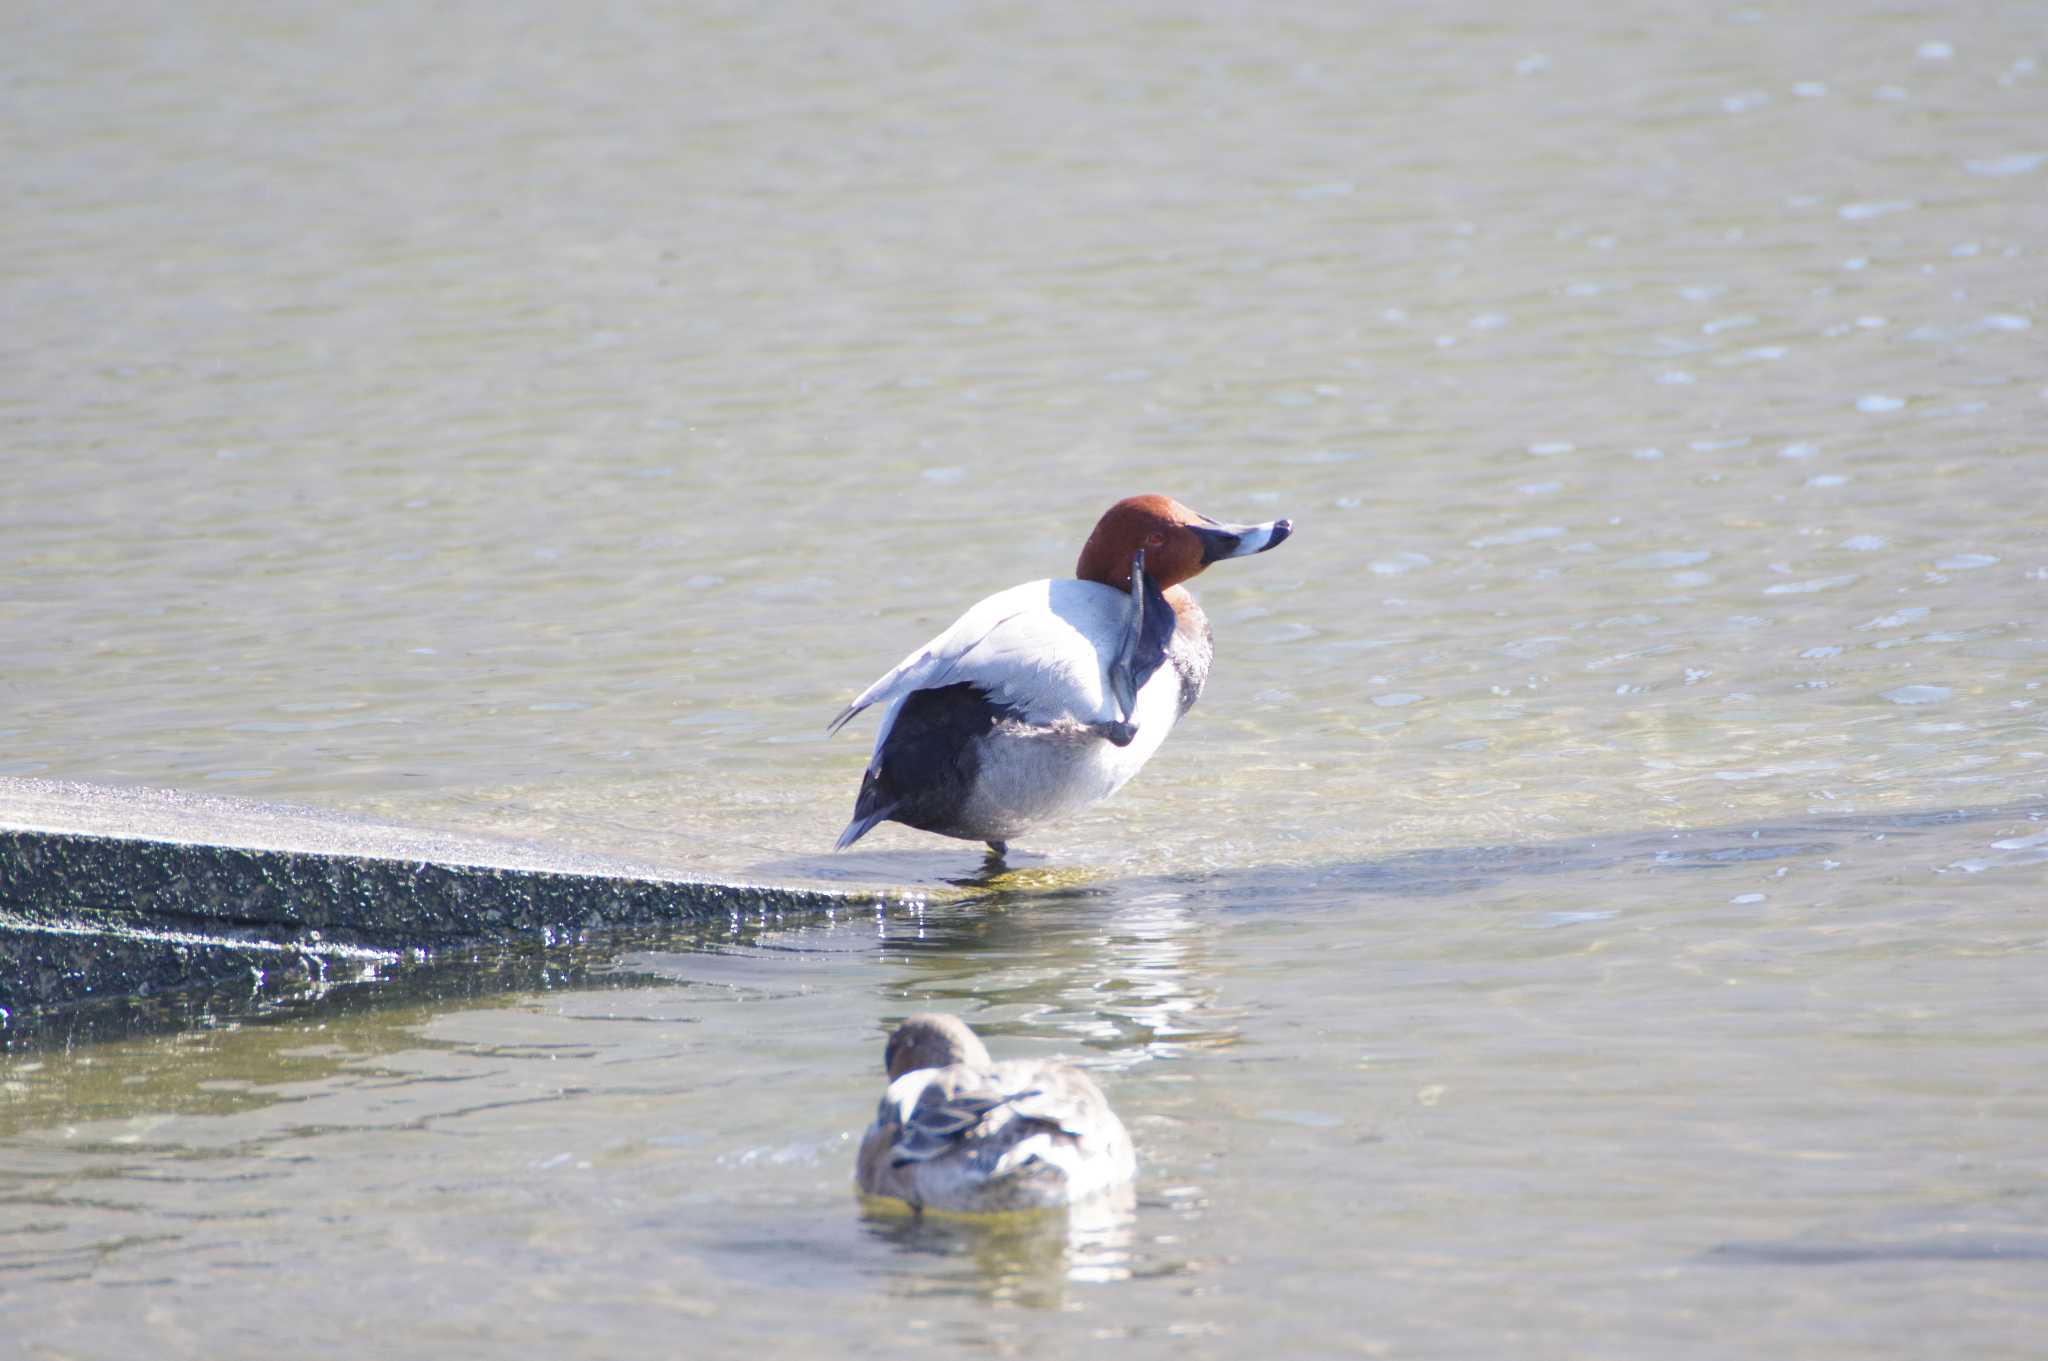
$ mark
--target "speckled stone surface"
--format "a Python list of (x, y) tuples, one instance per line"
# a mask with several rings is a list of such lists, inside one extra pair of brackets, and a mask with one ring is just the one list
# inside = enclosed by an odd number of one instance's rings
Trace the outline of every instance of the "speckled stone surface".
[(23, 779), (0, 779), (0, 1021), (114, 995), (142, 995), (245, 976), (280, 981), (324, 977), (329, 971), (398, 966), (462, 942), (506, 939), (524, 933), (694, 919), (803, 914), (847, 907), (851, 899), (828, 891), (717, 883), (525, 843), (422, 832), (363, 819), (244, 800)]

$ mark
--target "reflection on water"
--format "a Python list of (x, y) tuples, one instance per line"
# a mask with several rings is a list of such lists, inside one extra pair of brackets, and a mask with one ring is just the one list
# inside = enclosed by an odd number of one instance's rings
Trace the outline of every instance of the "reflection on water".
[(885, 923), (880, 936), (883, 954), (902, 969), (896, 985), (905, 1001), (904, 1014), (930, 1009), (959, 1011), (978, 1032), (990, 1035), (1058, 1035), (1104, 1052), (1106, 1062), (1119, 1064), (1231, 1043), (1229, 1017), (1215, 1009), (1213, 994), (1205, 985), (1204, 927), (1179, 906), (1179, 893), (1153, 892), (1134, 896), (1101, 885), (1042, 893), (1009, 886), (972, 902), (929, 907), (898, 927)]
[(953, 1216), (935, 1213), (913, 1214), (899, 1202), (871, 1201), (863, 1208), (863, 1226), (873, 1238), (912, 1263), (890, 1278), (890, 1288), (909, 1297), (979, 1288), (991, 1302), (1057, 1309), (1066, 1298), (1065, 1284), (1096, 1285), (1121, 1281), (1133, 1275), (1136, 1219), (1136, 1193), (1127, 1185), (1062, 1211), (1000, 1216)]

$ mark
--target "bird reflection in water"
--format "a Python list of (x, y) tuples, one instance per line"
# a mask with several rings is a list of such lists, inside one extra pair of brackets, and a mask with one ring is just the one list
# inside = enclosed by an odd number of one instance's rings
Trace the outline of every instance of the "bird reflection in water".
[(916, 1214), (900, 1202), (869, 1200), (862, 1208), (862, 1229), (869, 1238), (892, 1249), (891, 1290), (912, 1295), (972, 1293), (996, 1301), (1040, 1308), (1059, 1308), (1068, 1285), (1114, 1283), (1142, 1273), (1137, 1251), (1137, 1200), (1132, 1188), (1126, 1185), (1064, 1209), (994, 1215)]

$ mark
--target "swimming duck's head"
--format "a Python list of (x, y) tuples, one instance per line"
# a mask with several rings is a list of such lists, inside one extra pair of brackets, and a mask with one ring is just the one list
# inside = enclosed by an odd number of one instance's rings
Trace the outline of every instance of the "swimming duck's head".
[(891, 1082), (906, 1073), (929, 1068), (941, 1068), (960, 1063), (985, 1067), (993, 1061), (985, 1046), (966, 1023), (953, 1014), (925, 1013), (911, 1016), (898, 1025), (890, 1036), (885, 1049), (885, 1069)]

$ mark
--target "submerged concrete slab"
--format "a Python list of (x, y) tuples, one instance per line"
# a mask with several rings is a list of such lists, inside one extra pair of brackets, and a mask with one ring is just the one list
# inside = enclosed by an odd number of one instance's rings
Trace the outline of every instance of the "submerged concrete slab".
[(873, 900), (822, 890), (707, 881), (644, 865), (524, 842), (429, 832), (352, 816), (241, 799), (19, 778), (0, 778), (0, 1027), (31, 1014), (106, 996), (159, 992), (239, 976), (313, 978), (337, 969), (377, 968), (462, 942), (497, 940), (527, 933), (682, 920), (816, 913)]

